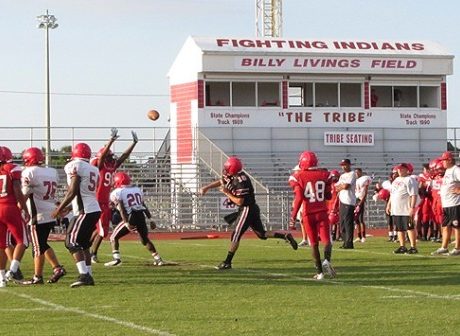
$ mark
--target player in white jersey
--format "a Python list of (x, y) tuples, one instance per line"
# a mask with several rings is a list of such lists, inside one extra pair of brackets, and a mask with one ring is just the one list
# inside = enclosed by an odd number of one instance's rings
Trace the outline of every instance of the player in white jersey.
[[(455, 165), (455, 160), (451, 152), (446, 151), (442, 154), (441, 158), (445, 172), (442, 181), (440, 192), (443, 213), (442, 230), (442, 244), (439, 249), (432, 253), (433, 255), (446, 254), (454, 256), (460, 255), (460, 175), (460, 167)], [(452, 236), (452, 232), (454, 232), (455, 238), (455, 247), (452, 251), (448, 252), (448, 245)]]
[(24, 150), (22, 156), (25, 168), (22, 172), (22, 191), (27, 199), (27, 206), (32, 219), (28, 223), (33, 248), (32, 253), (34, 260), (34, 275), (32, 279), (22, 283), (28, 285), (43, 284), (43, 272), (45, 257), (53, 268), (53, 274), (47, 283), (54, 283), (67, 273), (59, 263), (54, 251), (47, 241), (51, 230), (56, 225), (56, 220), (51, 217), (51, 213), (56, 209), (55, 193), (58, 185), (58, 174), (55, 168), (41, 166), (44, 162), (44, 157), (43, 153), (39, 148), (33, 147)]
[(94, 281), (92, 275), (91, 261), (89, 249), (91, 245), (90, 241), (93, 230), (94, 231), (101, 212), (96, 196), (96, 191), (98, 183), (99, 172), (97, 168), (89, 164), (91, 156), (91, 149), (86, 143), (77, 143), (72, 150), (72, 159), (64, 168), (67, 176), (68, 190), (64, 198), (58, 208), (53, 212), (52, 217), (55, 218), (63, 214), (70, 203), (72, 203), (72, 208), (75, 216), (72, 219), (67, 230), (66, 243), (66, 247), (73, 256), (79, 273), (77, 281), (71, 284), (71, 287), (94, 285)]
[[(151, 219), (151, 215), (144, 202), (143, 194), (139, 187), (131, 185), (131, 180), (128, 174), (122, 172), (114, 173), (113, 179), (115, 188), (110, 195), (110, 200), (119, 208), (122, 220), (116, 227), (111, 235), (110, 240), (112, 247), (113, 260), (104, 264), (107, 266), (117, 266), (121, 264), (121, 260), (119, 248), (119, 240), (124, 236), (131, 232), (137, 231), (141, 239), (141, 243), (146, 247), (153, 257), (154, 265), (161, 267), (164, 263), (157, 251), (154, 245), (149, 238), (145, 217)], [(155, 224), (151, 221), (151, 229), (155, 229)]]

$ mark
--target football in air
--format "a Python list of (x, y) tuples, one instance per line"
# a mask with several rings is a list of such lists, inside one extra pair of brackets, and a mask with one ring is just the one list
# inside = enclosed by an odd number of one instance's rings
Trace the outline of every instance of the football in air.
[(160, 115), (158, 111), (154, 110), (150, 110), (147, 114), (147, 116), (150, 120), (155, 121), (159, 118)]

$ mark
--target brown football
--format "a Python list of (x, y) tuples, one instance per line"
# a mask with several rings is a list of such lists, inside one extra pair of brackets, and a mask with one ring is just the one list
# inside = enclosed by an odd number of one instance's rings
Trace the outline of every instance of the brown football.
[(150, 110), (147, 114), (147, 116), (150, 120), (154, 121), (158, 119), (160, 115), (158, 111), (154, 110)]

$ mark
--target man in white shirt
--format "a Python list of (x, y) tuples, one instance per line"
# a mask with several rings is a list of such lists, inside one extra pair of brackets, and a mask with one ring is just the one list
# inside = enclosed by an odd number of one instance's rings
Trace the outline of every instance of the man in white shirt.
[[(439, 249), (432, 253), (432, 255), (448, 254), (449, 255), (456, 256), (460, 255), (460, 227), (459, 223), (460, 219), (460, 167), (455, 165), (455, 160), (451, 152), (446, 151), (442, 154), (441, 158), (445, 171), (440, 190), (441, 202), (443, 211), (442, 234), (442, 244)], [(452, 234), (452, 231), (454, 232), (456, 241), (455, 242), (455, 247), (449, 254), (448, 247)]]
[(357, 179), (356, 182), (355, 196), (356, 196), (355, 219), (356, 226), (358, 231), (358, 241), (364, 243), (366, 239), (366, 229), (364, 219), (365, 206), (369, 187), (372, 181), (371, 177), (363, 174), (362, 168), (355, 168), (355, 174)]
[(66, 247), (73, 256), (79, 273), (77, 281), (71, 284), (71, 287), (88, 286), (94, 285), (94, 281), (92, 276), (91, 259), (89, 249), (91, 245), (90, 240), (101, 212), (96, 196), (96, 191), (98, 183), (99, 172), (98, 168), (88, 164), (91, 157), (91, 149), (86, 143), (77, 143), (72, 150), (72, 159), (64, 168), (67, 176), (68, 190), (63, 200), (56, 210), (52, 214), (53, 219), (65, 213), (67, 207), (71, 202), (74, 215), (67, 230), (66, 243)]
[(351, 163), (349, 159), (343, 159), (340, 164), (344, 172), (340, 177), (338, 182), (335, 184), (340, 203), (339, 210), (340, 226), (342, 230), (343, 245), (339, 248), (348, 249), (353, 249), (354, 247), (353, 243), (354, 225), (354, 213), (356, 201), (355, 191), (356, 179), (354, 171), (351, 171)]
[[(389, 200), (386, 209), (387, 214), (391, 215), (393, 223), (396, 229), (400, 245), (399, 248), (394, 251), (395, 254), (413, 254), (418, 253), (416, 246), (416, 232), (413, 218), (415, 214), (416, 205), (418, 190), (418, 186), (416, 181), (413, 177), (409, 176), (409, 166), (405, 163), (401, 163), (396, 168), (398, 175), (393, 181)], [(406, 239), (405, 237), (407, 231), (411, 246), (409, 250), (405, 246)]]

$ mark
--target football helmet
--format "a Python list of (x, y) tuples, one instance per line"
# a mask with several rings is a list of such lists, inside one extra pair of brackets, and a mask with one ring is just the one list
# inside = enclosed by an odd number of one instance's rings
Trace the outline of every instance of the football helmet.
[(338, 181), (338, 180), (340, 177), (340, 173), (339, 171), (334, 169), (330, 171), (330, 177), (329, 175), (330, 180), (334, 181)]
[(71, 157), (72, 159), (79, 158), (89, 160), (91, 157), (91, 148), (85, 143), (77, 143), (72, 149)]
[(329, 222), (331, 225), (336, 224), (339, 222), (339, 214), (336, 212), (330, 212), (328, 216)]
[(43, 153), (42, 150), (36, 147), (31, 147), (23, 151), (22, 156), (23, 161), (25, 166), (33, 166), (41, 164), (45, 161), (45, 158)]
[(299, 158), (299, 166), (301, 170), (305, 170), (311, 167), (316, 167), (318, 163), (318, 160), (315, 153), (310, 151), (306, 151), (302, 152)]
[[(106, 157), (106, 161), (112, 161), (116, 159), (114, 153), (109, 149)], [(99, 159), (102, 155), (102, 154), (106, 147), (105, 146), (101, 148), (100, 148), (96, 155), (97, 158)]]
[(228, 158), (226, 162), (224, 163), (223, 174), (226, 175), (235, 175), (243, 169), (243, 165), (239, 158), (235, 157), (237, 156), (233, 156)]
[(386, 201), (388, 200), (390, 196), (390, 192), (386, 189), (382, 188), (382, 190), (381, 188), (377, 194), (378, 195), (378, 199)]
[(122, 186), (127, 186), (131, 184), (131, 179), (127, 173), (123, 172), (117, 172), (116, 174), (115, 172), (113, 179), (115, 188), (118, 188)]
[(0, 162), (3, 163), (8, 163), (12, 162), (13, 158), (12, 152), (11, 151), (8, 147), (4, 146), (0, 146)]

